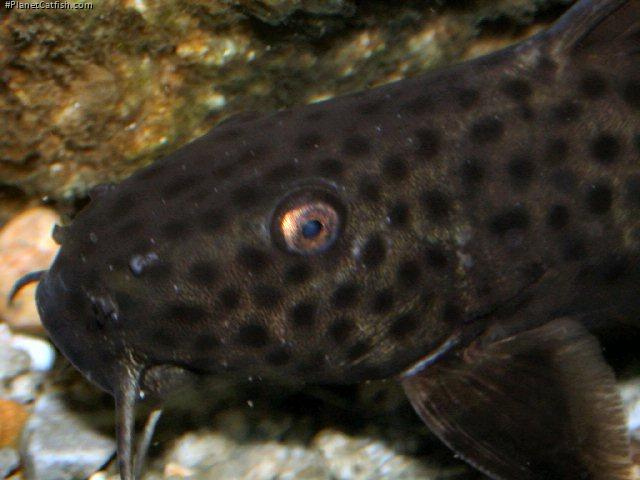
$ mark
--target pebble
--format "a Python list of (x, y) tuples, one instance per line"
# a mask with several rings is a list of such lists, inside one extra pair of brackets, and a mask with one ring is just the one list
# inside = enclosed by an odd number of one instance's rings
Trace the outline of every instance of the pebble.
[(15, 449), (6, 447), (4, 448), (0, 448), (0, 478), (4, 479), (5, 478), (9, 477), (9, 475), (19, 468), (20, 461), (18, 453)]
[(14, 401), (0, 398), (0, 448), (16, 446), (20, 435), (29, 417), (29, 413), (25, 406)]
[(13, 334), (7, 324), (0, 324), (0, 380), (10, 379), (29, 371), (38, 372), (45, 372), (51, 369), (55, 360), (55, 349), (48, 340), (20, 334)]
[(110, 432), (101, 433), (95, 425), (98, 420), (95, 415), (85, 415), (73, 411), (60, 394), (52, 393), (39, 398), (32, 416), (27, 423), (21, 442), (20, 451), (23, 461), (26, 478), (34, 480), (70, 480), (78, 478), (87, 478), (108, 462), (115, 452), (115, 444)]
[(4, 345), (0, 341), (0, 380), (5, 380), (13, 378), (28, 371), (31, 363), (31, 360), (26, 352)]
[(33, 372), (23, 374), (19, 375), (10, 380), (5, 388), (0, 390), (0, 395), (4, 396), (8, 399), (15, 401), (22, 404), (26, 404), (34, 402), (42, 386), (44, 379), (44, 374)]
[(427, 480), (443, 478), (442, 469), (435, 466), (430, 466), (416, 458), (399, 454), (383, 442), (371, 437), (353, 437), (341, 432), (327, 429), (317, 433), (312, 446), (321, 452), (329, 471), (330, 478), (337, 478), (347, 480), (379, 480), (388, 479), (401, 480), (420, 479)]
[(55, 359), (55, 350), (49, 341), (42, 339), (25, 335), (17, 334), (12, 336), (10, 344), (13, 348), (24, 351), (29, 355), (31, 364), (30, 367), (32, 371), (41, 372), (49, 371), (53, 366)]
[(622, 400), (628, 419), (628, 429), (631, 436), (636, 442), (640, 442), (640, 378), (634, 378), (621, 382), (618, 386)]
[(59, 221), (59, 217), (53, 210), (42, 207), (35, 207), (24, 211), (9, 221), (0, 231), (0, 264), (2, 268), (0, 272), (0, 318), (9, 323), (14, 329), (40, 333), (43, 331), (34, 301), (36, 283), (31, 284), (23, 288), (17, 295), (13, 304), (9, 306), (7, 300), (8, 295), (16, 281), (27, 273), (48, 268), (59, 248), (51, 238), (52, 227)]

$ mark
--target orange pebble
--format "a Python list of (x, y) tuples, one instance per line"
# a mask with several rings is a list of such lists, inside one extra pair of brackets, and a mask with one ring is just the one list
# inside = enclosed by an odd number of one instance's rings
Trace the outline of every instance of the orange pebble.
[(22, 430), (29, 416), (29, 412), (24, 405), (10, 400), (0, 399), (0, 448), (16, 446)]

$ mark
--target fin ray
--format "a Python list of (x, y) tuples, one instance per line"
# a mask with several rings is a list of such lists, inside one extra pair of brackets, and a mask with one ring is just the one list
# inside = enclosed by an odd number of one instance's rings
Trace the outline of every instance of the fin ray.
[(481, 337), (466, 348), (417, 373), (403, 378), (402, 384), (413, 406), (428, 426), (446, 443), (472, 465), (495, 479), (553, 479), (628, 480), (632, 478), (628, 436), (625, 426), (626, 420), (616, 388), (613, 372), (603, 360), (597, 340), (577, 322), (569, 319), (557, 319), (543, 326), (496, 341), (489, 336)]

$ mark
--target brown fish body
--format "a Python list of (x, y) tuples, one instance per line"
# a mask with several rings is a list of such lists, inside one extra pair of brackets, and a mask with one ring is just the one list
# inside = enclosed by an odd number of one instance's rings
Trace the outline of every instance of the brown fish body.
[[(229, 122), (101, 194), (62, 233), (61, 253), (38, 287), (38, 303), (43, 322), (59, 348), (87, 376), (117, 397), (121, 412), (131, 407), (138, 387), (153, 389), (143, 373), (156, 367), (176, 367), (193, 372), (315, 382), (348, 383), (400, 375), (415, 408), (440, 437), (493, 478), (534, 478), (555, 463), (547, 457), (531, 463), (513, 461), (518, 476), (471, 441), (486, 434), (480, 425), (461, 441), (459, 417), (447, 423), (453, 413), (441, 410), (440, 386), (428, 383), (476, 357), (464, 371), (473, 377), (501, 371), (486, 359), (546, 357), (537, 344), (557, 346), (558, 352), (583, 352), (604, 386), (610, 377), (582, 325), (597, 328), (607, 321), (635, 322), (640, 315), (640, 73), (640, 8), (632, 1), (583, 2), (553, 29), (513, 48), (436, 73), (369, 91), (248, 121)], [(598, 470), (582, 451), (568, 458), (565, 478), (584, 470), (596, 478), (627, 478), (628, 462)], [(609, 418), (618, 418), (618, 404), (591, 398), (593, 408), (609, 409)], [(577, 379), (575, 353), (563, 361), (562, 374)], [(591, 438), (620, 440), (599, 422)], [(571, 382), (545, 386), (550, 391), (583, 391)], [(456, 348), (474, 352), (437, 363)], [(126, 412), (119, 425), (121, 454), (125, 443)]]

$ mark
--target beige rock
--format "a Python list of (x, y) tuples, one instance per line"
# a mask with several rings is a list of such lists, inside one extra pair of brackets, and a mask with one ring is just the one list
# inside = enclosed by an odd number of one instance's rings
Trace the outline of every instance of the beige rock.
[(0, 272), (0, 319), (8, 322), (11, 327), (18, 330), (37, 332), (42, 330), (34, 299), (36, 284), (28, 285), (19, 292), (12, 306), (8, 305), (7, 298), (15, 282), (25, 274), (34, 271), (48, 268), (59, 248), (51, 238), (51, 232), (55, 223), (59, 221), (58, 214), (47, 208), (37, 207), (26, 210), (9, 221), (0, 231), (0, 264), (2, 268)]

